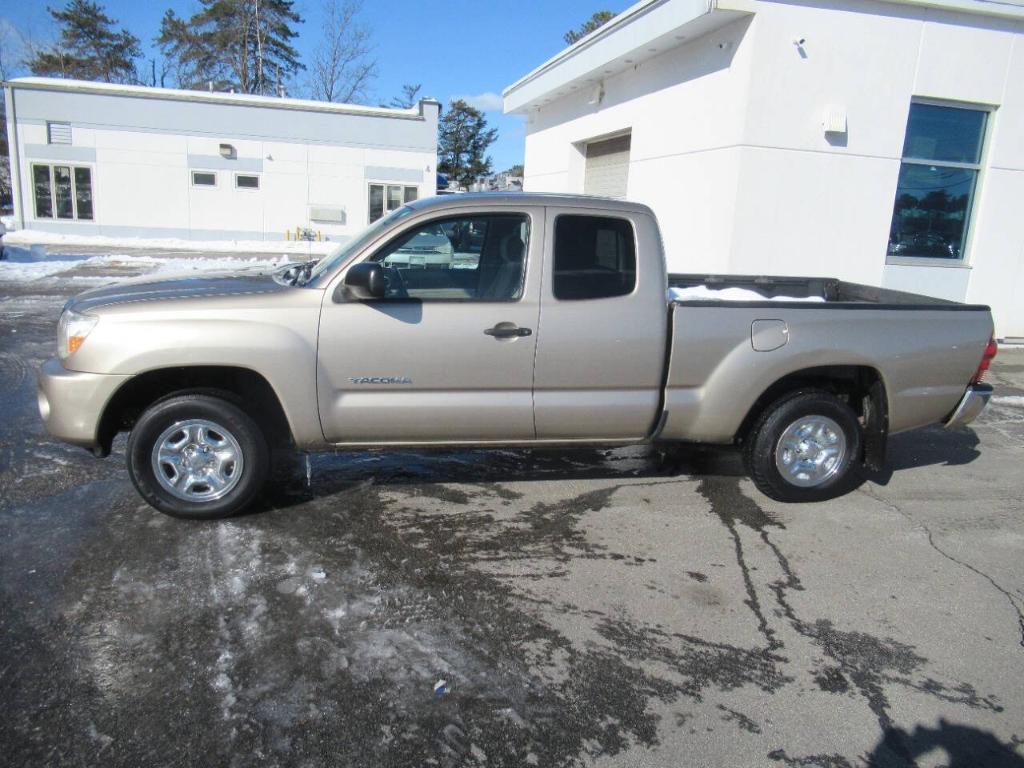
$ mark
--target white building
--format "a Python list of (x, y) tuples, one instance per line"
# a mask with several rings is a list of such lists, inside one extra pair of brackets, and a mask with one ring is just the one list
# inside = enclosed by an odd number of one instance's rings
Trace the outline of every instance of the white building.
[(409, 111), (249, 95), (163, 89), (40, 78), (20, 78), (5, 84), (16, 227), (64, 233), (197, 239), (281, 240), (300, 227), (318, 231), (325, 237), (344, 239), (404, 201), (435, 194), (438, 103), (427, 99)]
[(527, 115), (525, 190), (589, 192), (627, 197), (651, 205), (660, 218), (671, 271), (836, 276), (850, 280), (993, 306), (999, 337), (1024, 337), (1024, 3), (969, 0), (643, 0), (504, 90), (505, 111)]

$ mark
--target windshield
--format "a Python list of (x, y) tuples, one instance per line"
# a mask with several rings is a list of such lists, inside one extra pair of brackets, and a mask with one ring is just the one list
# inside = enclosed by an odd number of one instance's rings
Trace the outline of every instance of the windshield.
[(412, 214), (414, 210), (408, 206), (404, 206), (375, 222), (352, 239), (340, 245), (317, 263), (311, 272), (308, 282), (315, 280), (319, 276), (332, 271), (354, 253), (360, 250), (395, 222)]

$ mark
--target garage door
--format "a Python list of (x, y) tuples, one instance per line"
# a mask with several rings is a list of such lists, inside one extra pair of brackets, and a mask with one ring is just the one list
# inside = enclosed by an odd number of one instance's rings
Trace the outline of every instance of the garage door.
[(586, 147), (586, 162), (584, 192), (589, 194), (620, 198), (626, 197), (630, 156), (631, 136), (627, 134), (610, 139), (588, 143)]

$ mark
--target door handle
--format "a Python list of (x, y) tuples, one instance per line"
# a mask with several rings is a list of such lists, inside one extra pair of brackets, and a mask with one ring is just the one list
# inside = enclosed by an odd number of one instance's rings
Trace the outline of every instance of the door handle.
[(484, 330), (483, 333), (498, 339), (511, 339), (532, 336), (532, 329), (518, 326), (511, 322), (501, 322), (490, 328)]

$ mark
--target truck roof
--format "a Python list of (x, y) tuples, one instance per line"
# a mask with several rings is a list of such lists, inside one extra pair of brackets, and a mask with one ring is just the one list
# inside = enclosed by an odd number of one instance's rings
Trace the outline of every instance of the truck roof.
[(436, 208), (450, 209), (463, 206), (478, 208), (482, 206), (510, 207), (533, 206), (553, 206), (564, 207), (597, 208), (621, 212), (653, 214), (650, 208), (643, 204), (614, 198), (577, 194), (518, 192), (478, 192), (440, 195), (417, 200), (406, 205), (417, 210), (428, 210)]

